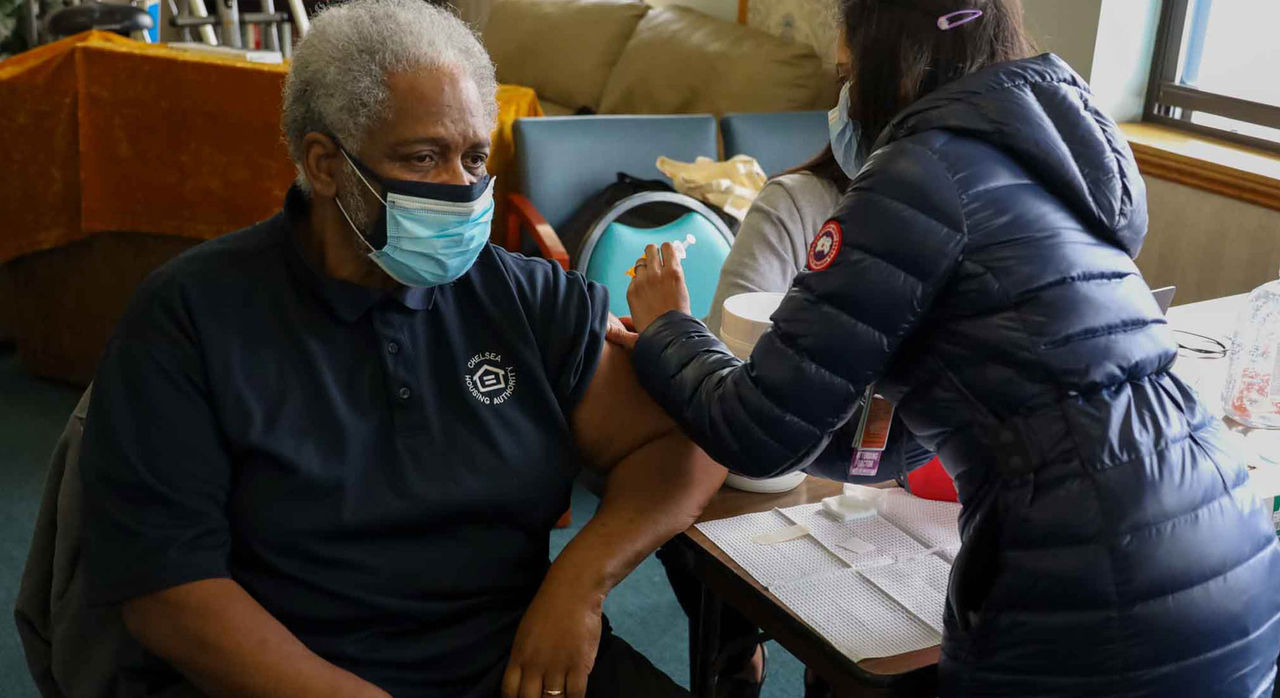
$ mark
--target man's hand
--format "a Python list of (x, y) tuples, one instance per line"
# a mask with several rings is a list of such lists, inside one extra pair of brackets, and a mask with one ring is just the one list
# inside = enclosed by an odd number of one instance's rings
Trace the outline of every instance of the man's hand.
[(583, 590), (571, 580), (552, 580), (550, 574), (526, 612), (518, 629), (511, 656), (503, 681), (502, 698), (542, 698), (546, 695), (562, 695), (568, 698), (585, 698), (588, 677), (594, 664), (601, 636), (602, 596)]
[(633, 350), (639, 336), (636, 332), (629, 317), (618, 318), (610, 315), (607, 322), (606, 335), (606, 341), (628, 350)]
[(608, 476), (599, 510), (556, 558), (518, 630), (503, 686), (503, 698), (542, 698), (557, 695), (583, 698), (600, 640), (602, 603), (609, 591), (661, 544), (694, 523), (706, 503), (722, 483), (727, 472), (682, 435), (670, 419), (639, 386), (626, 351), (606, 343), (596, 373), (570, 420), (583, 462)]
[(669, 242), (663, 244), (660, 251), (655, 245), (648, 245), (645, 250), (645, 257), (637, 261), (634, 278), (627, 291), (627, 297), (635, 330), (641, 333), (656, 319), (667, 312), (675, 310), (690, 314), (690, 301), (680, 260), (673, 245)]

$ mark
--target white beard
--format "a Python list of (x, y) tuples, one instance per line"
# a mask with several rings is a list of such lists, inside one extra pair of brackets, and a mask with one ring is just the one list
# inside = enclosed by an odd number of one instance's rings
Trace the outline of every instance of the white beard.
[[(345, 213), (351, 225), (367, 237), (367, 233), (372, 226), (375, 212), (368, 202), (370, 197), (363, 194), (368, 191), (367, 187), (350, 165), (345, 163), (338, 176), (337, 202)], [(363, 253), (369, 253), (369, 247), (359, 239), (353, 239), (353, 244)], [(354, 236), (357, 230), (352, 230)]]

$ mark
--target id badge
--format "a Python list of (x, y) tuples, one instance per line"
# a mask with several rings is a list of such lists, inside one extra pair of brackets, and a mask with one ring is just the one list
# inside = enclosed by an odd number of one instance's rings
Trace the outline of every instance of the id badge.
[(888, 400), (874, 393), (874, 384), (868, 386), (864, 400), (864, 407), (858, 429), (853, 441), (854, 454), (850, 466), (849, 477), (868, 477), (877, 475), (883, 453), (887, 447), (894, 407)]

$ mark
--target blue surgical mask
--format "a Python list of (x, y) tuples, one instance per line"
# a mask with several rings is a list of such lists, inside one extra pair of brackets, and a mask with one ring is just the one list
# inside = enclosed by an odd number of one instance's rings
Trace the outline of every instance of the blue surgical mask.
[(851, 120), (849, 116), (850, 106), (849, 85), (847, 81), (841, 89), (838, 105), (828, 112), (829, 138), (834, 158), (845, 174), (852, 180), (863, 165), (859, 145), (861, 134), (861, 126), (859, 122)]
[[(455, 281), (471, 267), (489, 239), (494, 207), (493, 194), (494, 178), (486, 176), (472, 185), (452, 185), (388, 179), (381, 177), (341, 149), (343, 154), (364, 183), (385, 206), (370, 232), (358, 229), (338, 200), (339, 208), (359, 237), (370, 250), (369, 257), (393, 279), (406, 286), (425, 287), (437, 286)], [(369, 181), (370, 177), (377, 180), (385, 194), (381, 196)]]

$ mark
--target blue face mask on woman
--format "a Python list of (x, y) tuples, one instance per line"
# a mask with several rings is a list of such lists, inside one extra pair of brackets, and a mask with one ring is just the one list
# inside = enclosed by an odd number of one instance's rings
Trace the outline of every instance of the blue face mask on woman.
[[(345, 151), (340, 149), (363, 182), (385, 206), (371, 231), (360, 231), (338, 201), (339, 208), (359, 237), (370, 249), (369, 257), (393, 279), (406, 286), (429, 287), (453, 282), (470, 268), (489, 239), (494, 207), (493, 194), (494, 179), (487, 175), (472, 185), (452, 185), (388, 179), (379, 176)], [(369, 178), (377, 180), (385, 193), (384, 199), (370, 183)]]
[(828, 112), (829, 139), (834, 157), (837, 163), (849, 178), (853, 179), (862, 166), (862, 159), (859, 149), (859, 143), (861, 135), (861, 126), (859, 122), (851, 120), (849, 116), (850, 106), (849, 85), (847, 81), (841, 89), (838, 105)]

